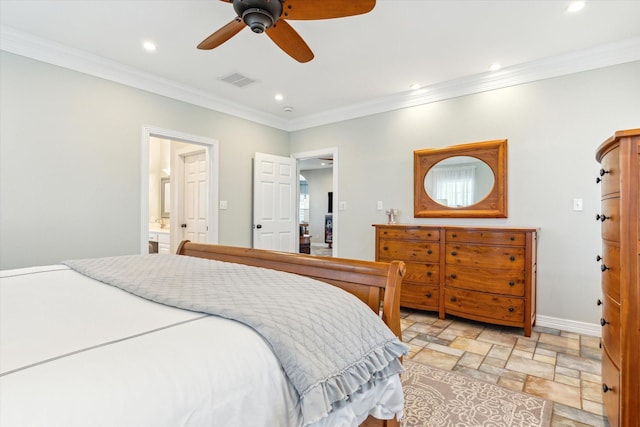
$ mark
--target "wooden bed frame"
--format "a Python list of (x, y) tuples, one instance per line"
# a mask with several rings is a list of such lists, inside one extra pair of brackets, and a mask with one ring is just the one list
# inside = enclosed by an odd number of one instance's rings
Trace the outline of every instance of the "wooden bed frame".
[[(405, 269), (404, 263), (400, 261), (384, 262), (376, 262), (329, 257), (320, 257), (301, 254), (210, 244), (195, 243), (185, 240), (178, 247), (177, 254), (236, 263), (279, 270), (298, 274), (316, 279), (344, 289), (359, 298), (373, 310), (381, 315), (383, 321), (388, 325), (392, 332), (401, 339), (400, 316), (400, 289)], [(378, 420), (370, 416), (361, 426), (366, 427), (394, 427), (399, 425), (397, 420)]]

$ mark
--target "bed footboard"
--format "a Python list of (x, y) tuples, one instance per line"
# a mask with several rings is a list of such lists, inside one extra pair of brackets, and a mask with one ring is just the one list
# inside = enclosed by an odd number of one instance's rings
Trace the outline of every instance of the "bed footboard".
[(400, 316), (400, 289), (405, 269), (404, 263), (400, 261), (384, 262), (377, 262), (328, 257), (319, 257), (301, 254), (210, 244), (195, 243), (185, 240), (178, 247), (177, 254), (237, 263), (289, 272), (313, 278), (341, 288), (355, 295), (381, 316), (393, 333), (401, 339)]
[[(400, 314), (400, 292), (405, 266), (402, 261), (376, 262), (329, 257), (317, 257), (308, 255), (210, 244), (195, 243), (185, 240), (179, 246), (176, 254), (243, 264), (284, 271), (306, 276), (337, 286), (351, 293), (363, 301), (373, 310), (381, 315), (382, 319), (396, 336), (401, 339)], [(399, 427), (397, 419), (389, 420), (380, 420), (369, 416), (360, 427)]]

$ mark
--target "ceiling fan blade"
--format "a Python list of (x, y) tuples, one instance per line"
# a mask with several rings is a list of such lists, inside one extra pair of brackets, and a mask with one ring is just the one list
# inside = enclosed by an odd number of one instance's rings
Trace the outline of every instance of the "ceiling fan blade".
[(362, 14), (370, 12), (375, 6), (377, 0), (324, 0), (320, 1), (316, 0), (286, 0), (283, 5), (283, 18), (294, 20), (313, 20), (337, 18)]
[(219, 46), (231, 38), (235, 35), (245, 27), (245, 23), (237, 16), (235, 19), (219, 29), (204, 40), (197, 46), (198, 49), (209, 50)]
[(313, 53), (306, 43), (301, 37), (282, 17), (278, 22), (266, 30), (266, 34), (286, 53), (299, 62), (303, 63), (311, 60), (315, 57)]

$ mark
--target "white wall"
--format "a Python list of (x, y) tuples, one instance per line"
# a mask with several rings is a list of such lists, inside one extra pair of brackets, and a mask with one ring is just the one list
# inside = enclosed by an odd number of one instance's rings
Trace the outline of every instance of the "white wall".
[[(374, 260), (374, 231), (371, 224), (387, 222), (385, 212), (376, 210), (376, 201), (382, 200), (385, 208), (399, 208), (399, 223), (464, 225), (468, 224), (540, 227), (538, 275), (538, 315), (596, 324), (601, 313), (594, 303), (600, 295), (600, 271), (594, 257), (601, 252), (600, 225), (594, 220), (599, 208), (599, 188), (594, 182), (599, 167), (595, 160), (595, 149), (618, 129), (640, 128), (640, 62), (631, 63), (405, 109), (294, 132), (291, 136), (291, 151), (298, 152), (317, 150), (327, 146), (338, 147), (341, 165), (339, 172), (340, 199), (347, 202), (347, 211), (333, 210), (340, 220), (339, 253), (344, 257)], [(508, 176), (509, 218), (503, 219), (419, 219), (413, 217), (413, 150), (502, 138), (508, 138)], [(584, 198), (584, 212), (572, 212), (572, 198)]]
[(228, 201), (228, 210), (220, 211), (219, 243), (251, 246), (251, 214), (252, 158), (255, 151), (289, 156), (288, 136), (286, 132), (62, 68), (1, 51), (0, 61), (0, 269), (55, 263), (65, 259), (139, 253), (140, 233), (141, 132), (144, 124), (219, 140), (220, 170), (220, 199)]

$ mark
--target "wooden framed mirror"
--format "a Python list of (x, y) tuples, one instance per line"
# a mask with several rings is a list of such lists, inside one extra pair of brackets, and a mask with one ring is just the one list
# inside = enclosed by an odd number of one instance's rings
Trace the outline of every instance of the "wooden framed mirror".
[(484, 217), (507, 218), (507, 140), (503, 139), (432, 149), (423, 149), (414, 151), (414, 217), (453, 217), (480, 218)]

